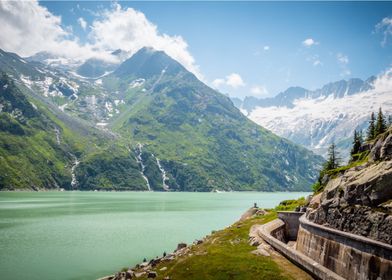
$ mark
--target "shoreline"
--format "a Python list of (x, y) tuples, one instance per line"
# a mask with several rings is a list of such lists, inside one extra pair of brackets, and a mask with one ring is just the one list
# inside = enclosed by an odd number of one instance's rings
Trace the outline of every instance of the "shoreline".
[(0, 190), (0, 193), (17, 193), (21, 192), (32, 193), (41, 193), (56, 192), (63, 193), (78, 192), (82, 193), (86, 192), (97, 193), (127, 193), (131, 192), (136, 193), (214, 193), (218, 194), (239, 193), (305, 193), (310, 194), (314, 193), (311, 190), (307, 191), (296, 190), (292, 191), (258, 191), (250, 190), (252, 191), (247, 190), (241, 191), (223, 191), (215, 192), (217, 191), (205, 192), (197, 191), (193, 192), (187, 191), (151, 191), (145, 190), (147, 191), (129, 190), (68, 190), (46, 189), (42, 190), (20, 189), (15, 190)]
[[(295, 276), (299, 279), (313, 279), (310, 275), (289, 261), (279, 253), (253, 236), (254, 234), (253, 229), (255, 225), (262, 224), (277, 218), (277, 207), (270, 209), (265, 209), (256, 207), (252, 207), (243, 213), (241, 217), (230, 225), (218, 230), (214, 230), (200, 239), (196, 239), (191, 244), (182, 243), (178, 243), (177, 248), (172, 252), (167, 254), (163, 253), (159, 258), (158, 256), (149, 260), (146, 259), (142, 262), (130, 267), (124, 267), (119, 271), (112, 274), (98, 278), (97, 280), (118, 280), (141, 279), (158, 279), (162, 280), (183, 279), (216, 279), (211, 277), (212, 274), (205, 272), (209, 270), (219, 270), (228, 256), (226, 250), (234, 254), (235, 262), (228, 263), (221, 273), (229, 275), (239, 273), (237, 265), (241, 267), (242, 273), (246, 273), (250, 279), (256, 279), (255, 275), (264, 279), (286, 279), (286, 276)], [(262, 265), (256, 273), (249, 270), (247, 265), (243, 266), (243, 262), (249, 262), (245, 259), (251, 259)], [(265, 269), (266, 262), (271, 265), (271, 269)], [(200, 266), (199, 263), (204, 258), (204, 265)], [(267, 247), (263, 250), (260, 249), (261, 244)], [(223, 251), (221, 255), (217, 254), (218, 250)], [(218, 261), (219, 266), (213, 262)], [(271, 271), (275, 271), (271, 276)], [(266, 274), (264, 278), (261, 275)], [(202, 277), (208, 275), (208, 278)]]

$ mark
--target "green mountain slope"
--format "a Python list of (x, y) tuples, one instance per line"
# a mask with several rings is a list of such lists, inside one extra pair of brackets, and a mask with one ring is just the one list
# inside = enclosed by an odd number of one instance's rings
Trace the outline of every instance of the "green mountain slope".
[(250, 121), (235, 108), (229, 98), (211, 89), (200, 81), (180, 64), (162, 52), (147, 48), (143, 48), (119, 66), (112, 74), (96, 79), (87, 80), (32, 62), (25, 61), (15, 54), (0, 52), (0, 71), (6, 72), (9, 77), (3, 77), (3, 84), (9, 87), (0, 87), (1, 99), (0, 160), (3, 167), (0, 171), (0, 189), (43, 189), (56, 188), (90, 190), (98, 189), (176, 191), (249, 190), (307, 190), (318, 174), (317, 170), (322, 159), (307, 150), (279, 137)]
[[(146, 189), (144, 181), (140, 174), (138, 165), (132, 154), (122, 145), (113, 145), (107, 135), (99, 132), (90, 127), (79, 124), (75, 119), (64, 116), (55, 115), (46, 104), (23, 93), (9, 77), (3, 74), (0, 79), (0, 190), (9, 189), (54, 189), (58, 188), (71, 189), (102, 189), (107, 188), (111, 189), (115, 187), (119, 189)], [(102, 168), (105, 172), (100, 172)]]
[[(111, 124), (114, 130), (133, 142), (142, 144), (144, 153), (153, 154), (160, 159), (161, 166), (167, 173), (166, 183), (171, 189), (185, 191), (210, 191), (214, 189), (235, 190), (306, 190), (315, 177), (317, 166), (322, 159), (294, 144), (275, 135), (250, 121), (235, 108), (229, 98), (213, 90), (201, 82), (183, 67), (164, 53), (144, 48), (122, 64), (113, 74), (104, 80), (106, 84), (124, 93), (129, 107), (116, 118), (113, 118)], [(139, 81), (136, 87), (134, 81)]]

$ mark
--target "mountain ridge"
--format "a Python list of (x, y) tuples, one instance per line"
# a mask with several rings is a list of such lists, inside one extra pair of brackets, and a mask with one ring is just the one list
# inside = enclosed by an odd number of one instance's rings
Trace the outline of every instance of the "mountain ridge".
[[(90, 125), (95, 134), (105, 133), (109, 136), (109, 140), (100, 141), (99, 137), (86, 135), (85, 139), (97, 148), (84, 153), (79, 147), (78, 165), (71, 170), (81, 189), (129, 189), (167, 191), (255, 190), (307, 190), (317, 175), (317, 168), (321, 163), (321, 159), (303, 148), (277, 136), (249, 120), (234, 106), (229, 98), (210, 88), (199, 80), (176, 61), (162, 52), (144, 48), (122, 63), (112, 73), (98, 79), (84, 80), (44, 65), (34, 69), (43, 75), (34, 76), (24, 75), (14, 75), (13, 79), (32, 97), (42, 99), (43, 106), (54, 107), (59, 115), (69, 116), (70, 127), (78, 118)], [(107, 170), (111, 170), (115, 175), (108, 174)], [(33, 64), (27, 62), (26, 67)], [(49, 133), (45, 130), (39, 133)], [(124, 179), (123, 184), (118, 179)], [(20, 66), (14, 65), (16, 70)], [(113, 139), (110, 135), (117, 135)]]
[(334, 141), (343, 160), (347, 160), (349, 156), (349, 148), (351, 144), (354, 129), (366, 133), (367, 122), (371, 113), (382, 107), (386, 114), (392, 114), (392, 104), (388, 94), (388, 86), (390, 78), (387, 73), (378, 77), (372, 76), (366, 80), (357, 79), (343, 80), (327, 84), (319, 89), (313, 91), (309, 91), (303, 88), (297, 88), (296, 92), (291, 88), (272, 98), (261, 99), (251, 98), (246, 99), (241, 103), (238, 99), (234, 101), (236, 105), (248, 118), (278, 134), (321, 155), (325, 156), (329, 145)]

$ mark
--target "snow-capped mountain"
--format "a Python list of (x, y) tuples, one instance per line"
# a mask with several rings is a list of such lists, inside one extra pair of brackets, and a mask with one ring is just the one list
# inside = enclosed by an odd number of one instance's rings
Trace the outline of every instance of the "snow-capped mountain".
[(388, 72), (378, 77), (371, 77), (365, 81), (357, 79), (344, 80), (328, 84), (317, 90), (309, 90), (299, 87), (292, 87), (272, 98), (259, 99), (247, 96), (241, 104), (235, 99), (235, 103), (248, 118), (269, 129), (280, 136), (287, 138), (310, 149), (319, 154), (325, 156), (329, 145), (333, 142), (337, 143), (342, 159), (348, 159), (354, 129), (366, 129), (371, 112), (377, 112), (381, 106), (386, 115), (392, 114), (392, 73)]

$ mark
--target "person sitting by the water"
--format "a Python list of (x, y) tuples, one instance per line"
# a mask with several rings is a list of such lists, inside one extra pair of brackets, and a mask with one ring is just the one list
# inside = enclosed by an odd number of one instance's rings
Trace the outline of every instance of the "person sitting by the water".
[(256, 201), (254, 204), (254, 208), (258, 208), (257, 205)]

